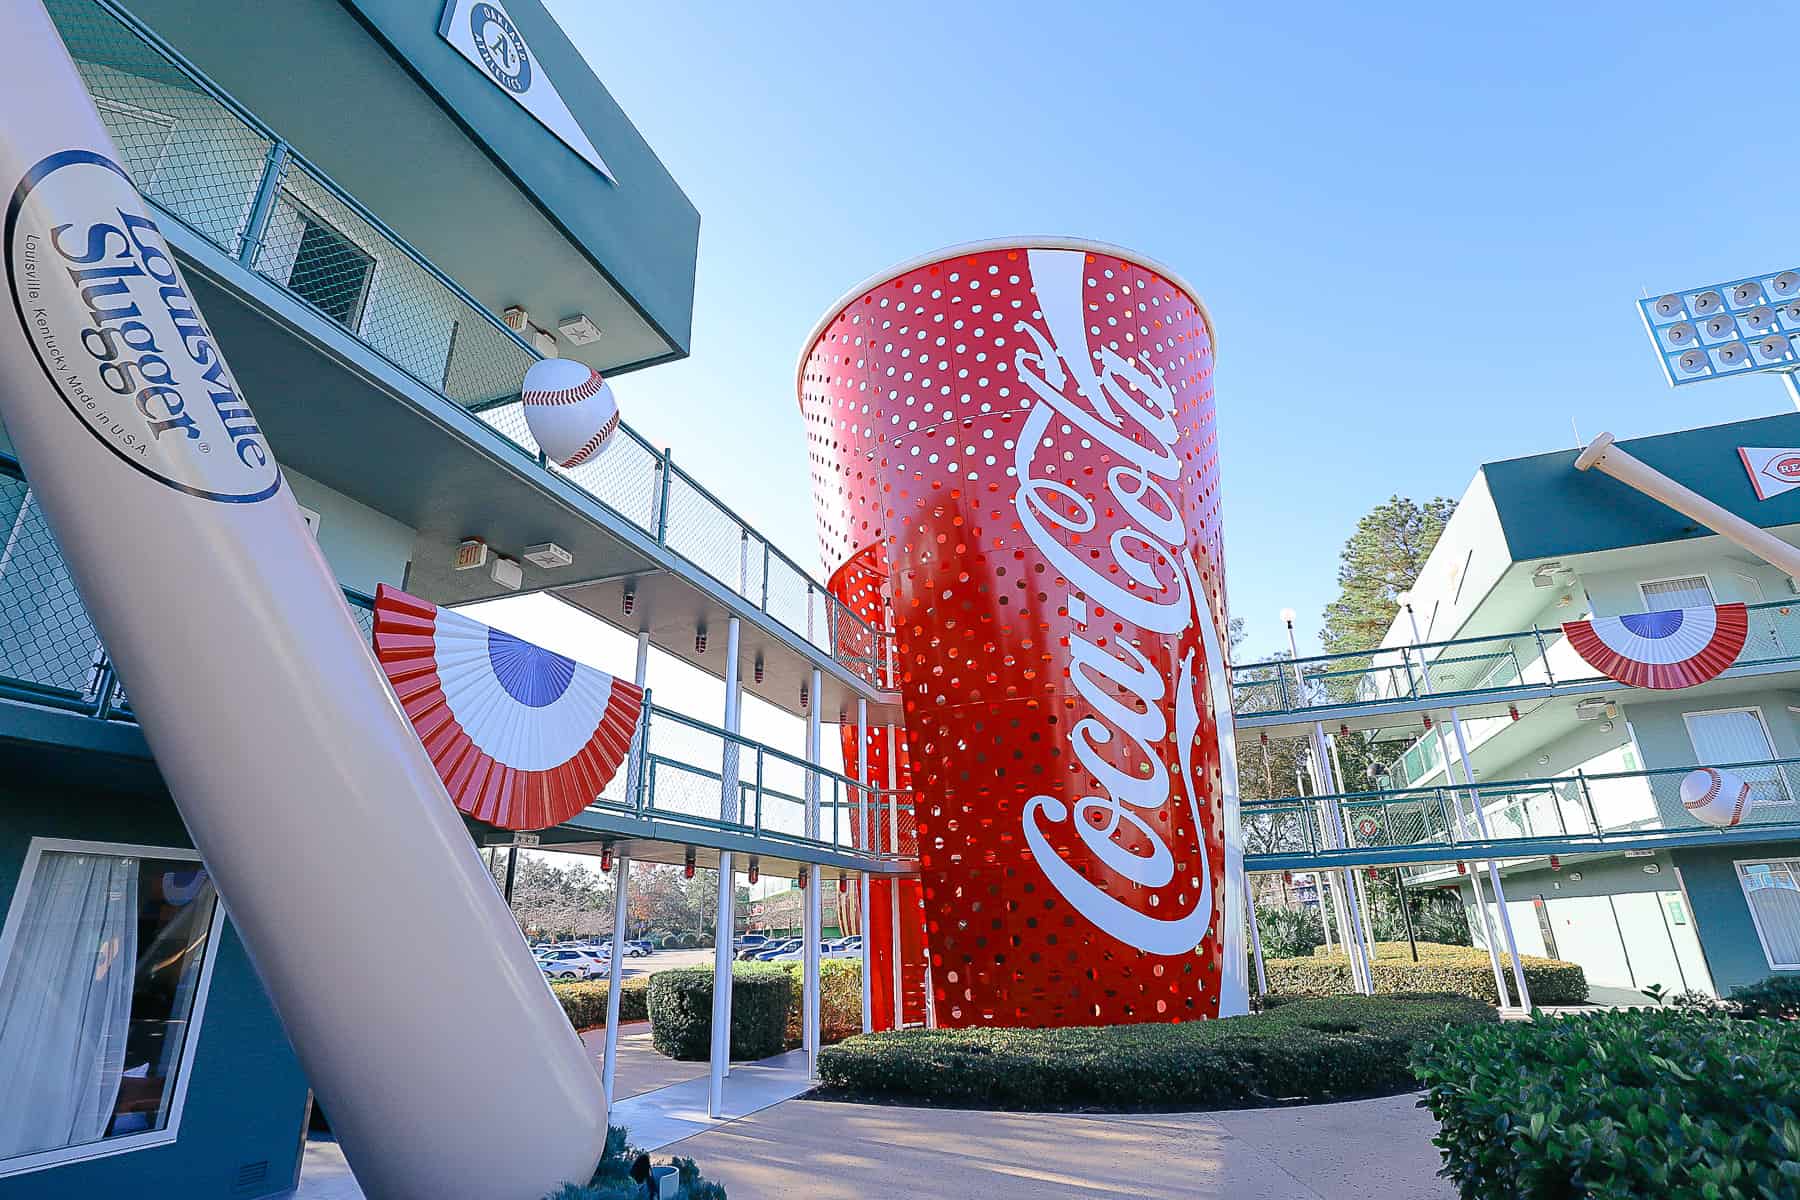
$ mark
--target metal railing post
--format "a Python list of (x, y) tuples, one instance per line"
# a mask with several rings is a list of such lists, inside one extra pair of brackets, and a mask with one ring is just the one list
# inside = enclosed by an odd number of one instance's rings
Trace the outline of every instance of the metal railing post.
[(1605, 832), (1602, 828), (1592, 801), (1591, 790), (1584, 772), (1578, 767), (1576, 777), (1594, 836), (1600, 838), (1605, 837)]
[(113, 698), (116, 688), (116, 675), (109, 658), (103, 655), (97, 666), (96, 697), (93, 716), (104, 721), (109, 717), (113, 704)]
[(237, 255), (237, 261), (247, 269), (252, 269), (256, 256), (263, 244), (284, 171), (289, 148), (285, 142), (276, 139), (272, 144), (265, 158), (264, 168), (241, 239)]
[(1539, 660), (1543, 667), (1546, 684), (1555, 685), (1555, 680), (1548, 656), (1547, 644), (1542, 631), (1534, 621), (1532, 631), (1538, 647)]
[(770, 544), (765, 539), (764, 544), (762, 575), (761, 598), (760, 609), (767, 613), (769, 601), (769, 582), (771, 562)]
[(1413, 673), (1411, 663), (1409, 648), (1402, 645), (1400, 648), (1402, 656), (1402, 664), (1407, 677), (1407, 696), (1416, 698), (1418, 694), (1418, 682)]
[(672, 470), (672, 450), (666, 446), (660, 460), (660, 470), (659, 499), (657, 504), (656, 539), (659, 545), (667, 546), (668, 514)]
[(757, 749), (755, 765), (755, 782), (754, 831), (757, 836), (761, 836), (763, 827), (764, 754), (760, 744)]

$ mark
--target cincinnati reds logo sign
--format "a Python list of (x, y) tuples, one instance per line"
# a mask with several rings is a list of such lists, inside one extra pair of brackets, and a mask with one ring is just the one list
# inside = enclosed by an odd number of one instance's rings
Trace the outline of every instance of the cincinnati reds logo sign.
[(477, 3), (470, 10), (470, 29), (482, 60), (491, 76), (512, 93), (525, 93), (533, 82), (531, 64), (524, 40), (507, 15), (492, 4)]

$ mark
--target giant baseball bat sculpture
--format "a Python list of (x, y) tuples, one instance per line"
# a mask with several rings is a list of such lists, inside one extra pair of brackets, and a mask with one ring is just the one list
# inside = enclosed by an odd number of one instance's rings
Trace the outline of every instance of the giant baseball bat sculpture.
[(1800, 550), (1692, 490), (1619, 448), (1610, 433), (1601, 433), (1580, 453), (1574, 464), (1577, 470), (1597, 469), (1694, 520), (1794, 578), (1800, 579)]
[[(472, 1197), (536, 1200), (566, 1181), (586, 1182), (605, 1143), (607, 1108), (596, 1073), (541, 977), (423, 749), (385, 686), (250, 409), (43, 7), (27, 0), (10, 6), (8, 61), (0, 80), (0, 158), (8, 302), (0, 317), (0, 412), (159, 766), (365, 1193), (376, 1200)], [(391, 953), (391, 931), (405, 931), (407, 954)]]

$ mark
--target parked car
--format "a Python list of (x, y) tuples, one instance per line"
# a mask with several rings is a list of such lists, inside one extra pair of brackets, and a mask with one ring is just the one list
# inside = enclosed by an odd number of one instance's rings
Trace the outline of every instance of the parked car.
[(773, 961), (782, 955), (791, 951), (798, 951), (802, 944), (801, 938), (789, 938), (777, 943), (773, 943), (753, 955), (753, 961)]
[(648, 940), (638, 939), (625, 942), (626, 950), (626, 957), (648, 957), (652, 952), (652, 948)]
[(860, 937), (855, 935), (826, 942), (822, 950), (822, 959), (860, 959), (862, 954), (861, 941)]
[(536, 957), (540, 968), (547, 977), (561, 980), (590, 978), (607, 970), (607, 963), (603, 957), (594, 955), (586, 951), (569, 948), (558, 948), (538, 952)]
[(744, 940), (743, 945), (735, 951), (734, 958), (739, 961), (753, 961), (761, 954), (773, 948), (779, 943), (785, 940), (780, 938), (772, 939), (759, 935), (751, 935)]

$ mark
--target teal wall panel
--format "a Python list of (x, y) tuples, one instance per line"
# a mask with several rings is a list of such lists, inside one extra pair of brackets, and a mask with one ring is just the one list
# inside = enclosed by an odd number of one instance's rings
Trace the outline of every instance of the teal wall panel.
[(1739, 861), (1800, 857), (1800, 843), (1710, 847), (1672, 852), (1692, 903), (1706, 957), (1722, 996), (1735, 987), (1756, 982), (1778, 973), (1771, 968), (1761, 944), (1734, 864)]
[[(175, 1143), (0, 1179), (0, 1200), (93, 1200), (100, 1197), (179, 1197), (183, 1200), (235, 1200), (279, 1193), (292, 1185), (301, 1142), (307, 1084), (275, 1013), (231, 925), (227, 919), (206, 1006), (181, 1125)], [(173, 847), (192, 846), (167, 796), (126, 795), (72, 787), (67, 790), (0, 790), (0, 913), (10, 903), (31, 837), (51, 837)], [(263, 1185), (237, 1191), (240, 1168), (265, 1163)]]

